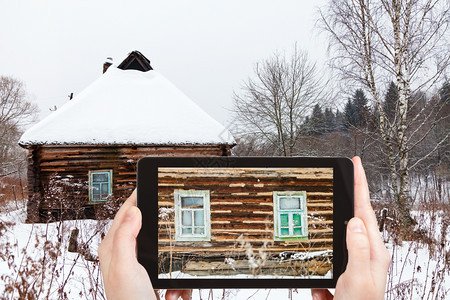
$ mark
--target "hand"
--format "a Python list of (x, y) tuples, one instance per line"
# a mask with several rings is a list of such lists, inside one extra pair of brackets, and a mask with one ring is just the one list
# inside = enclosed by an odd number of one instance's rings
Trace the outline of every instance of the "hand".
[[(364, 171), (359, 157), (353, 157), (354, 169), (354, 182), (355, 200), (354, 207), (355, 217), (350, 220), (347, 226), (347, 237), (348, 259), (347, 267), (344, 273), (338, 279), (335, 291), (334, 299), (384, 299), (384, 295), (386, 284), (387, 274), (390, 262), (390, 255), (383, 242), (379, 233), (375, 215), (370, 203), (369, 191)], [(311, 291), (313, 300), (333, 299), (333, 295), (327, 290), (314, 289)]]
[[(100, 245), (98, 251), (103, 279), (104, 287), (106, 293), (107, 299), (158, 299), (146, 270), (137, 260), (136, 255), (136, 238), (140, 230), (142, 223), (142, 216), (140, 211), (136, 206), (136, 189), (132, 194), (125, 202), (117, 213), (109, 231)], [(180, 297), (184, 300), (190, 299), (191, 295), (191, 291), (187, 290), (168, 290), (165, 297), (168, 300), (174, 300)]]

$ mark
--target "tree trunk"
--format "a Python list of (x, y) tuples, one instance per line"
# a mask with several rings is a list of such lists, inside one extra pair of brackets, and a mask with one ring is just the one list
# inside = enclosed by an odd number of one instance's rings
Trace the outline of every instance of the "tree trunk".
[(411, 226), (415, 224), (414, 219), (410, 216), (411, 200), (409, 186), (409, 182), (408, 159), (408, 153), (403, 153), (400, 162), (400, 178), (398, 196), (396, 197), (398, 210), (400, 214), (402, 220), (403, 230), (406, 235), (408, 230)]
[(397, 126), (392, 126), (391, 129), (397, 128), (397, 136), (393, 131), (391, 136), (396, 136), (396, 143), (398, 146), (399, 165), (398, 169), (399, 179), (399, 188), (395, 199), (397, 199), (397, 208), (402, 220), (403, 229), (409, 228), (412, 224), (412, 219), (410, 215), (410, 201), (411, 199), (409, 189), (409, 172), (408, 168), (409, 164), (408, 147), (406, 139), (407, 119), (407, 115), (409, 95), (409, 76), (406, 63), (404, 63), (404, 58), (408, 56), (407, 47), (404, 47), (400, 31), (401, 23), (401, 1), (394, 1), (392, 6), (394, 11), (392, 18), (394, 33), (394, 61), (399, 97), (397, 111)]

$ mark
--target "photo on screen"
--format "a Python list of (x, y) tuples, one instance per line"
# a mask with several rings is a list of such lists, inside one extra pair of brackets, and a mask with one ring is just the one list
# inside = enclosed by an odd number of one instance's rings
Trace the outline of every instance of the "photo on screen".
[(225, 278), (254, 279), (265, 278), (288, 279), (333, 279), (333, 168), (272, 168), (250, 167), (214, 168), (158, 167), (158, 279), (212, 279)]

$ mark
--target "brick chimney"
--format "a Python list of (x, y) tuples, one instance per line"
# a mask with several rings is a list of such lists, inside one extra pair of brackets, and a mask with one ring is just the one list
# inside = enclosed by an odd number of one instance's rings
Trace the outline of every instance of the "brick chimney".
[(107, 58), (104, 63), (103, 66), (103, 72), (104, 74), (111, 65), (112, 65), (113, 61), (114, 60), (110, 57), (107, 57)]

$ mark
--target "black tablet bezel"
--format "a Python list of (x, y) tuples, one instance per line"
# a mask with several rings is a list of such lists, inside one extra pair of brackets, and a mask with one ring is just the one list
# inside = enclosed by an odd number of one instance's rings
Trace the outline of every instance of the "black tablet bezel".
[[(338, 277), (345, 270), (347, 259), (347, 252), (345, 238), (346, 224), (354, 214), (354, 187), (353, 162), (347, 158), (289, 157), (147, 157), (139, 160), (137, 171), (137, 205), (142, 213), (142, 227), (137, 238), (137, 253), (138, 261), (146, 268), (154, 288), (159, 289), (193, 289), (216, 288), (335, 288)], [(197, 167), (201, 168), (234, 167), (314, 167), (333, 168), (333, 279), (162, 279), (158, 278), (158, 235), (157, 231), (158, 225), (158, 201), (148, 201), (148, 199), (158, 199), (158, 171), (158, 167)]]

